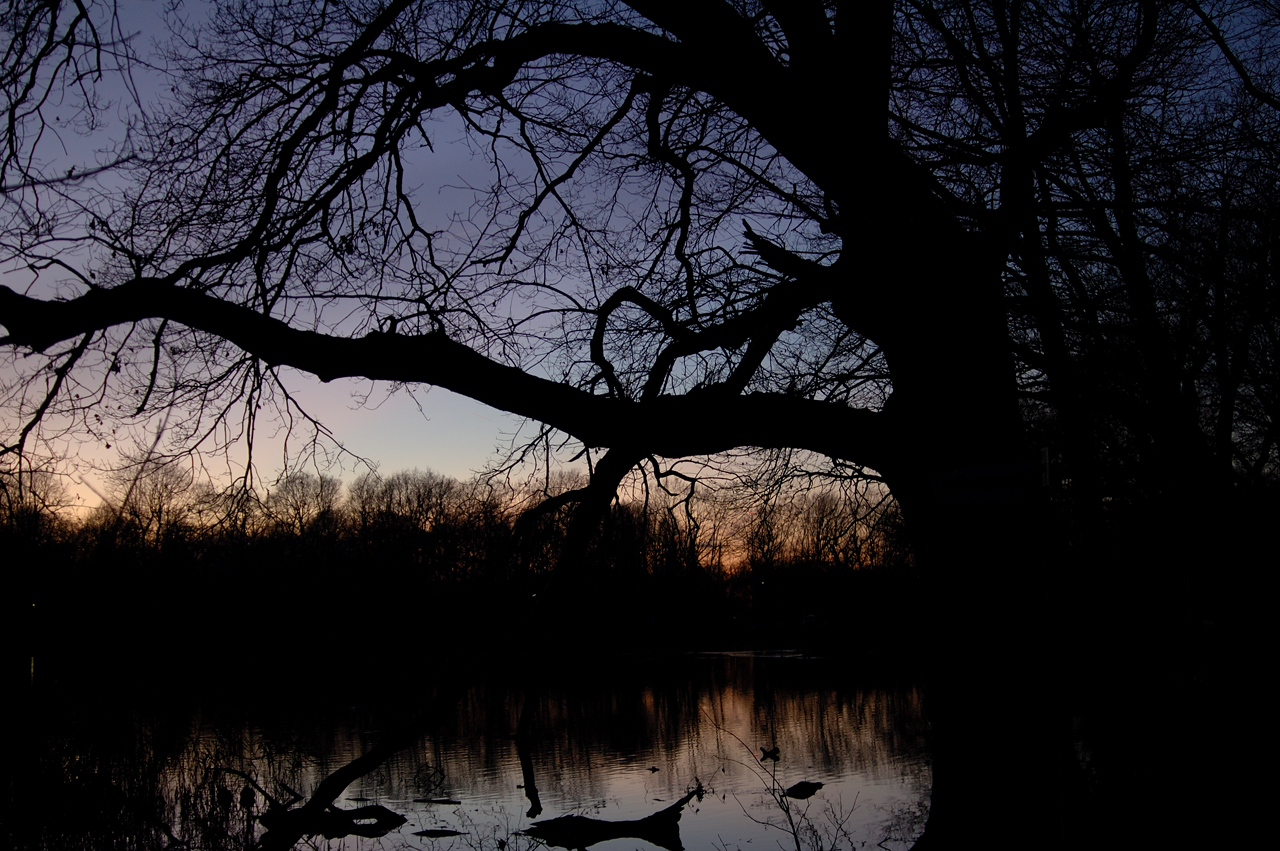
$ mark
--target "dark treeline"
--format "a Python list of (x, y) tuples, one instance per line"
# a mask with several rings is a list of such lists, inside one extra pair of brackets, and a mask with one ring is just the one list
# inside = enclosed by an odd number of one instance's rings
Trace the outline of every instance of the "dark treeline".
[[(67, 625), (88, 626), (103, 645), (153, 649), (223, 646), (231, 656), (266, 654), (284, 660), (320, 641), (357, 644), (404, 639), (456, 649), (509, 645), (514, 636), (588, 630), (598, 646), (681, 643), (708, 646), (818, 640), (860, 594), (884, 595), (910, 575), (910, 560), (893, 502), (882, 495), (822, 489), (754, 502), (728, 492), (619, 500), (573, 570), (562, 567), (572, 512), (547, 500), (582, 483), (576, 474), (561, 474), (536, 491), (480, 480), (462, 482), (427, 470), (361, 475), (349, 483), (308, 472), (289, 473), (264, 495), (236, 486), (217, 489), (180, 464), (139, 463), (110, 479), (103, 503), (81, 518), (66, 510), (56, 475), (5, 476), (0, 493), (0, 543), (18, 569), (9, 572), (38, 648), (66, 648)], [(591, 611), (583, 611), (580, 585), (589, 578)]]

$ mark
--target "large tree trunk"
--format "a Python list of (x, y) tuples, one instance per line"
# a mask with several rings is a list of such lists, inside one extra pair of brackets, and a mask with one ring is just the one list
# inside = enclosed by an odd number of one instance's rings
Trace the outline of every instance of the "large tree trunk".
[[(1211, 777), (1229, 763), (1211, 742), (1184, 754), (1185, 720), (1166, 706), (1213, 672), (1192, 670), (1195, 642), (1190, 577), (1220, 568), (1223, 544), (1211, 533), (1214, 502), (1230, 502), (1208, 481), (1197, 481), (1193, 497), (1154, 477), (1149, 504), (1126, 507), (1123, 522), (1095, 534), (1068, 533), (1042, 483), (1039, 447), (1029, 445), (1021, 417), (1000, 283), (1001, 256), (984, 250), (982, 236), (964, 233), (940, 211), (915, 213), (920, 228), (889, 253), (894, 261), (910, 255), (909, 271), (885, 268), (883, 279), (901, 281), (890, 323), (877, 330), (892, 371), (894, 393), (885, 410), (897, 440), (883, 474), (903, 508), (927, 591), (921, 616), (930, 648), (927, 705), (934, 741), (934, 781), (929, 821), (919, 849), (951, 848), (978, 842), (985, 848), (1142, 847), (1206, 837), (1218, 829)], [(1074, 691), (1081, 671), (1089, 672), (1084, 720), (1097, 747), (1087, 778), (1076, 750)], [(1190, 447), (1183, 465), (1174, 455), (1158, 459), (1170, 480), (1197, 465)], [(1232, 658), (1219, 654), (1212, 663), (1220, 668)], [(878, 242), (892, 246), (892, 235), (880, 232)]]
[[(948, 848), (975, 841), (987, 848), (1063, 848), (1069, 803), (1064, 781), (1070, 772), (1071, 748), (1068, 706), (1058, 692), (1063, 671), (1058, 643), (1061, 619), (1044, 548), (1052, 536), (1049, 525), (1036, 509), (1037, 494), (1016, 482), (1022, 467), (1011, 457), (1006, 464), (977, 465), (963, 470), (920, 472), (933, 479), (933, 494), (915, 494), (904, 501), (904, 514), (914, 530), (920, 567), (928, 577), (924, 616), (932, 654), (928, 661), (926, 703), (933, 738), (934, 772), (930, 818), (919, 849)], [(993, 479), (1008, 485), (1008, 494), (992, 494)]]
[(950, 848), (977, 841), (987, 848), (1063, 848), (1067, 800), (1062, 782), (1071, 754), (1069, 715), (1059, 695), (1061, 614), (1055, 589), (1056, 527), (1046, 509), (1038, 451), (1027, 445), (1020, 413), (1000, 281), (1003, 258), (976, 236), (925, 212), (912, 277), (901, 293), (900, 321), (882, 334), (895, 388), (886, 410), (899, 437), (890, 467), (882, 471), (901, 504), (928, 592), (922, 616), (931, 649), (927, 686), (927, 708), (934, 740), (934, 782), (929, 820), (919, 849)]

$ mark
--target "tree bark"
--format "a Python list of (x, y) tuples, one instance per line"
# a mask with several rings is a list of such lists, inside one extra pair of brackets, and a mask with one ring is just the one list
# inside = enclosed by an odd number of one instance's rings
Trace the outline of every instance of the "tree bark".
[(926, 198), (918, 198), (920, 230), (895, 237), (916, 261), (882, 334), (895, 388), (886, 410), (896, 438), (883, 474), (901, 505), (927, 589), (921, 616), (932, 651), (927, 674), (927, 709), (933, 734), (934, 781), (929, 819), (919, 849), (960, 847), (961, 842), (983, 842), (985, 847), (1064, 847), (1064, 760), (1070, 756), (1066, 708), (1058, 698), (1059, 650), (1055, 643), (1061, 616), (1053, 593), (1054, 525), (1044, 499), (1037, 453), (1027, 445), (1018, 400), (1000, 278), (1003, 257), (988, 248), (981, 234), (965, 232), (941, 210), (928, 211)]

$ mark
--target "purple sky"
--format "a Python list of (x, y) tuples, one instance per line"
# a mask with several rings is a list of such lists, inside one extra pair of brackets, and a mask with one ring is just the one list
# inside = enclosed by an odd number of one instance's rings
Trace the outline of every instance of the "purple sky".
[[(415, 393), (422, 410), (411, 395), (403, 391), (383, 401), (376, 409), (360, 408), (353, 397), (369, 392), (369, 382), (341, 381), (326, 385), (308, 375), (292, 372), (285, 380), (297, 399), (332, 432), (334, 438), (354, 454), (369, 460), (386, 473), (421, 467), (464, 480), (485, 466), (521, 423), (518, 419), (442, 389), (422, 387)], [(419, 214), (427, 224), (446, 224), (449, 214), (466, 209), (474, 197), (464, 184), (484, 185), (488, 178), (487, 166), (450, 136), (461, 135), (446, 124), (440, 124), (434, 151), (417, 151), (416, 164), (421, 171)], [(153, 41), (166, 38), (161, 16), (165, 5), (155, 0), (133, 0), (120, 4), (121, 26), (140, 55), (150, 55)], [(94, 152), (110, 147), (107, 139), (123, 129), (109, 124), (91, 136), (76, 133), (70, 126), (61, 128), (47, 156), (85, 166), (101, 160)], [(280, 435), (271, 436), (272, 428), (262, 427), (254, 456), (260, 480), (268, 484), (283, 470), (285, 445)], [(116, 461), (119, 444), (109, 449), (89, 441), (78, 446), (65, 445), (64, 452), (98, 467)], [(133, 78), (143, 102), (163, 94), (163, 81), (138, 68)], [(86, 506), (98, 503), (92, 489), (104, 490), (102, 473), (86, 470), (82, 476), (93, 488), (77, 484), (74, 489)], [(341, 458), (341, 466), (324, 470), (349, 481), (361, 470), (353, 458)], [(101, 94), (118, 103), (130, 100), (115, 80), (105, 79)], [(22, 289), (31, 279), (26, 275), (10, 276), (0, 269), (0, 280)], [(226, 471), (226, 463), (212, 458), (207, 464), (210, 472)], [(188, 19), (202, 11), (201, 3), (182, 7)], [(232, 465), (244, 460), (242, 448), (231, 455)], [(134, 442), (143, 445), (150, 443), (148, 435), (136, 435)], [(373, 401), (386, 397), (375, 388)]]

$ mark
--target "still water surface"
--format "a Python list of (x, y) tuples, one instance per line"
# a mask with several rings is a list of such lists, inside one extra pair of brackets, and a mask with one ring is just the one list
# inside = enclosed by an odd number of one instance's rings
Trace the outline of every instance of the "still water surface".
[[(28, 836), (31, 847), (208, 848), (244, 848), (261, 839), (267, 792), (278, 801), (311, 797), (325, 778), (398, 732), (412, 730), (404, 747), (347, 786), (334, 803), (343, 810), (379, 805), (407, 820), (380, 838), (310, 838), (312, 847), (339, 849), (516, 849), (540, 846), (521, 832), (536, 822), (571, 814), (612, 821), (649, 817), (702, 786), (681, 812), (678, 840), (687, 849), (796, 848), (788, 814), (805, 848), (907, 847), (922, 823), (931, 773), (919, 695), (913, 685), (876, 680), (860, 672), (857, 662), (782, 654), (706, 654), (574, 663), (562, 659), (533, 670), (520, 666), (458, 676), (433, 673), (430, 663), (408, 668), (398, 683), (322, 683), (282, 700), (251, 692), (157, 708), (96, 705), (92, 694), (61, 708), (58, 722), (47, 716), (33, 758), (32, 805), (45, 808), (41, 830)], [(601, 851), (660, 847), (634, 836), (591, 845)], [(781, 791), (803, 780), (823, 786), (805, 801), (781, 798)], [(761, 759), (761, 748), (776, 748), (779, 760)], [(423, 835), (457, 830), (458, 836)]]

